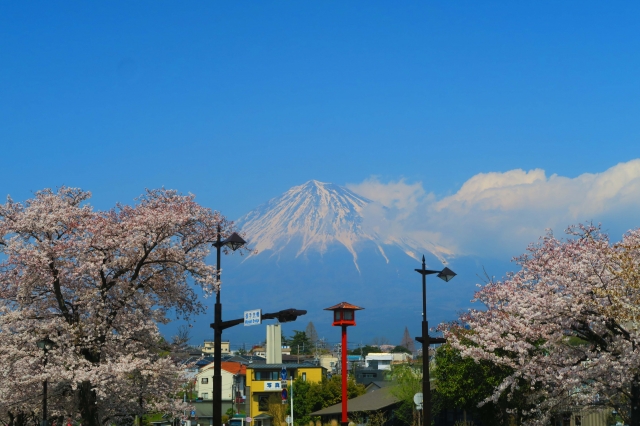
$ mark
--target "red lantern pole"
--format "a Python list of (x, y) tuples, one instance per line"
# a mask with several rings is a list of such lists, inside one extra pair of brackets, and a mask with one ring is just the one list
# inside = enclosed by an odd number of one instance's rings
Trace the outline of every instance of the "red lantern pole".
[(348, 426), (348, 419), (347, 415), (348, 411), (347, 379), (347, 326), (342, 324), (342, 352), (341, 354), (342, 362), (342, 418), (341, 422), (342, 426)]
[(332, 326), (341, 326), (342, 330), (341, 364), (342, 405), (341, 403), (342, 411), (341, 426), (348, 426), (348, 413), (347, 374), (347, 327), (356, 325), (354, 311), (364, 309), (346, 302), (341, 302), (340, 304), (324, 309), (327, 310), (333, 311), (334, 317)]

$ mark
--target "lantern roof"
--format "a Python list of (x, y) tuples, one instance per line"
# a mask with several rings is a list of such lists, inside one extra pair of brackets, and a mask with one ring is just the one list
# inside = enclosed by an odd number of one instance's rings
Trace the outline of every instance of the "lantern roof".
[(338, 304), (328, 308), (323, 309), (325, 310), (329, 310), (334, 311), (344, 309), (357, 310), (361, 310), (365, 309), (351, 304), (347, 302), (342, 302)]

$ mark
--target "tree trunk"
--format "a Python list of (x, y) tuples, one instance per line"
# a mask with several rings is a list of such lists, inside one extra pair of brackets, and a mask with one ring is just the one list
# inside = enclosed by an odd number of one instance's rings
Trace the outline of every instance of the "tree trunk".
[(631, 386), (630, 413), (630, 426), (640, 426), (640, 375), (635, 374)]
[(79, 408), (83, 426), (100, 426), (98, 411), (96, 391), (92, 389), (91, 383), (88, 381), (84, 381), (79, 386), (77, 390)]

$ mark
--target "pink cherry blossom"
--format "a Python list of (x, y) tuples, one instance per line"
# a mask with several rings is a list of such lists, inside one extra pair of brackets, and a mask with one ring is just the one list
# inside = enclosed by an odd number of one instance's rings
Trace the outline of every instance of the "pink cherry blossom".
[[(168, 189), (148, 190), (132, 206), (119, 204), (109, 211), (96, 211), (87, 202), (91, 194), (76, 188), (63, 187), (55, 191), (47, 189), (35, 193), (33, 198), (21, 204), (10, 200), (0, 208), (0, 331), (0, 418), (19, 415), (40, 416), (42, 381), (49, 382), (49, 416), (80, 416), (83, 426), (95, 426), (108, 422), (116, 422), (124, 416), (150, 411), (179, 412), (184, 408), (174, 397), (184, 380), (182, 371), (170, 358), (161, 355), (161, 338), (156, 324), (168, 322), (168, 311), (184, 318), (204, 310), (193, 289), (193, 284), (201, 286), (207, 294), (217, 291), (216, 269), (205, 261), (220, 224), (224, 239), (234, 228), (221, 214), (196, 204), (193, 195), (182, 195)], [(56, 345), (45, 354), (36, 344), (45, 337)]]
[[(597, 226), (577, 226), (569, 229), (569, 238), (561, 240), (549, 234), (538, 243), (529, 247), (527, 253), (515, 260), (521, 269), (503, 280), (486, 284), (476, 293), (474, 300), (485, 305), (486, 309), (471, 310), (460, 317), (460, 322), (443, 328), (451, 344), (466, 356), (510, 367), (514, 372), (499, 385), (490, 399), (496, 400), (503, 393), (511, 393), (523, 383), (530, 383), (532, 409), (523, 414), (531, 418), (524, 424), (545, 425), (553, 413), (571, 409), (608, 406), (616, 410), (633, 426), (640, 426), (640, 331), (638, 327), (640, 291), (640, 229), (629, 231), (620, 243), (612, 245)], [(470, 328), (470, 332), (458, 333), (458, 327)]]

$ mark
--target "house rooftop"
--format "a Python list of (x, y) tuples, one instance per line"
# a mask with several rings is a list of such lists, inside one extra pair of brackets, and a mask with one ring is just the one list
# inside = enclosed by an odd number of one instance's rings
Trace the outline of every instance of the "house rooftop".
[[(348, 412), (352, 413), (356, 412), (377, 411), (399, 402), (400, 400), (391, 393), (391, 387), (383, 387), (381, 388), (370, 392), (352, 399), (349, 399), (348, 404)], [(311, 413), (312, 416), (325, 416), (339, 414), (342, 412), (342, 403), (336, 404), (318, 411)]]
[(248, 369), (261, 370), (268, 370), (279, 369), (286, 368), (284, 369), (305, 368), (310, 368), (314, 367), (321, 368), (325, 368), (318, 365), (307, 363), (283, 363), (279, 364), (251, 364), (247, 366)]

